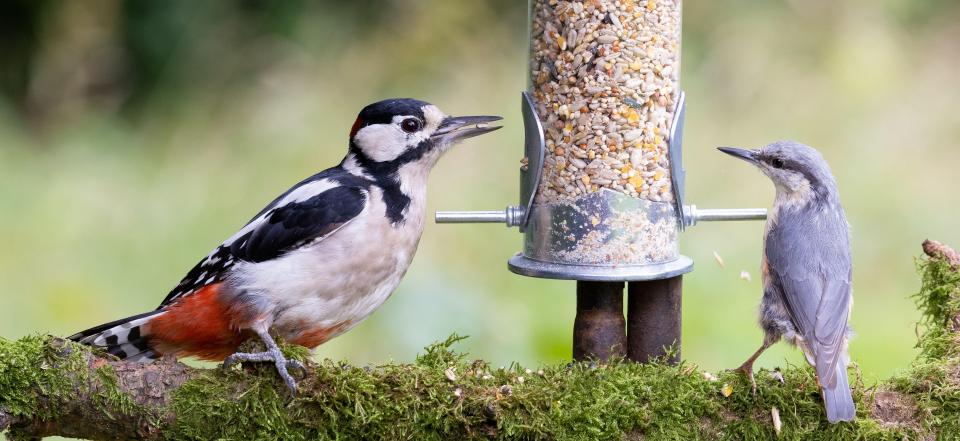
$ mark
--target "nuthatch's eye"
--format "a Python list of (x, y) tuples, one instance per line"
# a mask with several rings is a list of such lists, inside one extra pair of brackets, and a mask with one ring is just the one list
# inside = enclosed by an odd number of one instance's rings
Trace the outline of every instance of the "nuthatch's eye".
[(420, 121), (415, 118), (406, 118), (401, 123), (401, 127), (405, 132), (409, 133), (413, 133), (421, 129), (422, 126)]
[(782, 160), (778, 158), (772, 158), (770, 161), (771, 166), (778, 169), (782, 169), (784, 166), (784, 164)]

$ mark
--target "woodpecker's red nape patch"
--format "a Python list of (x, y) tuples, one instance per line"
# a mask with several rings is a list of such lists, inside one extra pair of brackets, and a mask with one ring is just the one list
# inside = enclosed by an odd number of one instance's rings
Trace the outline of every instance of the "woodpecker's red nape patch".
[(350, 139), (352, 140), (356, 134), (364, 125), (364, 121), (362, 117), (358, 116), (354, 123), (353, 124), (350, 133)]
[(163, 355), (173, 355), (178, 357), (193, 356), (206, 360), (219, 361), (236, 352), (240, 344), (250, 337), (251, 333), (238, 329), (234, 322), (235, 318), (225, 303), (220, 298), (219, 293), (222, 283), (217, 283), (203, 287), (168, 307), (165, 312), (147, 323), (145, 332), (149, 337), (149, 343), (152, 349)]

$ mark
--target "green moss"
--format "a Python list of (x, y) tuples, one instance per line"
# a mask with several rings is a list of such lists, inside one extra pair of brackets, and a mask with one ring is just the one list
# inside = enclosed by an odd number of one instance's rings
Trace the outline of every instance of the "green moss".
[[(71, 379), (76, 378), (74, 373), (85, 372), (83, 352), (71, 343), (51, 336), (34, 335), (25, 337), (15, 341), (0, 338), (0, 408), (14, 416), (31, 415), (46, 420), (51, 419), (57, 416), (58, 403), (70, 399), (76, 392)], [(45, 397), (44, 402), (40, 401), (40, 393)]]
[[(518, 366), (495, 370), (484, 361), (470, 361), (450, 348), (460, 337), (455, 336), (431, 346), (411, 364), (359, 368), (327, 360), (310, 367), (314, 374), (301, 382), (298, 396), (288, 398), (271, 367), (256, 367), (246, 371), (211, 371), (185, 385), (176, 393), (173, 409), (178, 416), (176, 426), (165, 433), (176, 439), (242, 438), (327, 439), (554, 439), (558, 440), (613, 439), (642, 435), (646, 439), (750, 439), (774, 437), (769, 409), (777, 407), (784, 425), (780, 439), (853, 439), (868, 433), (870, 439), (901, 439), (914, 433), (907, 429), (882, 427), (866, 419), (849, 424), (830, 425), (825, 422), (813, 372), (805, 366), (786, 369), (783, 384), (764, 371), (758, 372), (759, 391), (751, 395), (748, 382), (737, 374), (723, 373), (713, 382), (691, 365), (637, 364), (628, 362), (560, 364), (529, 371)], [(724, 398), (720, 392), (724, 384), (733, 385), (733, 394)], [(864, 385), (857, 385), (857, 395), (863, 395)]]
[[(858, 371), (850, 372), (859, 417), (855, 422), (830, 425), (825, 420), (814, 371), (806, 365), (785, 367), (781, 380), (765, 370), (757, 371), (758, 392), (752, 394), (747, 380), (734, 372), (706, 375), (688, 362), (673, 366), (662, 363), (639, 364), (617, 360), (609, 363), (581, 362), (526, 369), (518, 365), (495, 369), (482, 360), (472, 360), (452, 347), (463, 338), (455, 335), (426, 349), (412, 364), (393, 364), (362, 368), (328, 360), (308, 364), (310, 375), (300, 380), (300, 392), (291, 398), (270, 364), (207, 370), (175, 391), (169, 408), (154, 410), (154, 424), (166, 424), (159, 416), (166, 411), (177, 416), (162, 432), (169, 439), (321, 439), (340, 440), (395, 439), (439, 440), (460, 439), (580, 440), (587, 439), (712, 440), (771, 439), (796, 440), (841, 439), (896, 440), (960, 433), (960, 361), (953, 321), (960, 309), (960, 276), (941, 262), (932, 260), (918, 263), (924, 284), (915, 297), (923, 315), (922, 354), (909, 370), (879, 385), (864, 385)], [(33, 391), (36, 384), (55, 397), (70, 396), (69, 384), (64, 375), (82, 361), (72, 344), (43, 337), (29, 337), (15, 342), (0, 340), (0, 406), (15, 414), (51, 416)], [(872, 396), (877, 390), (896, 391), (917, 408), (916, 414), (896, 425), (881, 424), (871, 418)], [(114, 370), (100, 367), (95, 373), (103, 387), (94, 398), (98, 407), (128, 414), (147, 412), (118, 388)], [(295, 346), (281, 345), (289, 358), (308, 360), (308, 352)], [(778, 408), (783, 430), (776, 436), (771, 419), (771, 409)], [(733, 390), (725, 397), (725, 386)]]
[(917, 266), (922, 279), (920, 291), (912, 296), (922, 316), (921, 324), (923, 328), (923, 332), (918, 342), (918, 346), (921, 350), (921, 356), (929, 360), (939, 359), (957, 354), (960, 349), (958, 344), (954, 322), (960, 313), (960, 272), (955, 270), (945, 261), (938, 259), (923, 259), (918, 261)]
[(908, 394), (915, 399), (924, 428), (934, 433), (949, 434), (960, 434), (960, 386), (960, 341), (957, 334), (960, 314), (960, 273), (941, 259), (919, 259), (917, 265), (921, 278), (921, 289), (913, 297), (922, 315), (920, 335), (917, 346), (922, 351), (909, 370), (887, 381), (888, 388)]
[[(869, 418), (871, 412), (861, 404), (856, 422), (831, 425), (826, 423), (814, 373), (808, 366), (791, 366), (782, 371), (782, 382), (763, 370), (757, 372), (758, 392), (751, 394), (748, 381), (738, 374), (722, 373), (712, 382), (692, 365), (640, 364), (626, 362), (561, 364), (530, 370), (515, 365), (505, 369), (493, 369), (484, 361), (468, 361), (465, 355), (450, 349), (462, 337), (454, 336), (429, 347), (413, 364), (358, 368), (327, 360), (311, 366), (314, 375), (301, 383), (301, 393), (293, 399), (276, 394), (282, 387), (272, 368), (258, 367), (249, 372), (209, 373), (180, 389), (173, 404), (179, 416), (174, 438), (204, 439), (218, 436), (259, 438), (318, 439), (549, 439), (562, 440), (639, 438), (677, 440), (700, 439), (766, 439), (775, 437), (770, 411), (777, 407), (783, 425), (779, 440), (841, 439), (902, 440), (932, 433), (960, 433), (960, 367), (953, 321), (960, 310), (960, 275), (940, 260), (923, 260), (917, 265), (924, 283), (915, 298), (923, 316), (924, 333), (918, 342), (923, 354), (908, 371), (880, 385), (864, 385), (857, 371), (852, 378), (857, 403), (870, 403), (877, 388), (901, 391), (917, 403), (917, 420), (898, 425), (882, 425)], [(734, 388), (727, 398), (720, 393), (725, 384)], [(211, 420), (229, 422), (215, 427), (206, 423)]]

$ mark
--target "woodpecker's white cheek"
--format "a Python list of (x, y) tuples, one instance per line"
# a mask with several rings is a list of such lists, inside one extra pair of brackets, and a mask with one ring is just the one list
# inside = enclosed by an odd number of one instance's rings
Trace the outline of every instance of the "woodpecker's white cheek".
[(385, 162), (394, 160), (404, 152), (408, 143), (407, 134), (403, 132), (400, 128), (392, 124), (374, 124), (365, 127), (358, 131), (354, 139), (357, 145), (363, 152), (368, 157), (377, 162)]

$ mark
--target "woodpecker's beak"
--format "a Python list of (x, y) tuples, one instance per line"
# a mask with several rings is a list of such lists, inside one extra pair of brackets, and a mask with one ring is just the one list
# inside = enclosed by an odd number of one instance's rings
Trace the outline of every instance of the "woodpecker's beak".
[(718, 147), (718, 151), (719, 150), (727, 154), (746, 161), (752, 164), (757, 164), (759, 161), (759, 150), (751, 150), (739, 148), (731, 147)]
[(501, 128), (501, 126), (491, 126), (486, 123), (501, 120), (502, 118), (498, 116), (462, 116), (460, 117), (448, 117), (443, 120), (437, 130), (431, 137), (436, 142), (440, 144), (448, 144), (496, 130)]

